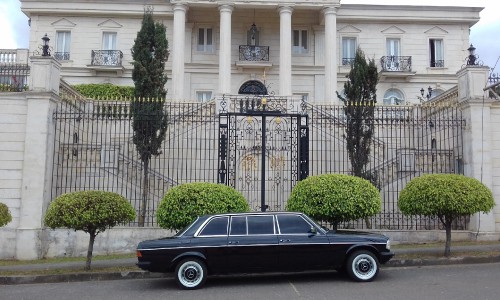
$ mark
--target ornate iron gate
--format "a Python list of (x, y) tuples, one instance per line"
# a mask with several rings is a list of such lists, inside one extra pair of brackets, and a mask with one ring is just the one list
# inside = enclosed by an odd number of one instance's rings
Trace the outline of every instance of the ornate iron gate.
[(308, 116), (295, 113), (287, 113), (283, 106), (275, 106), (265, 98), (240, 100), (240, 107), (239, 112), (228, 112), (219, 114), (219, 153), (218, 182), (231, 186), (243, 193), (252, 210), (284, 210), (286, 202), (296, 182), (308, 177)]

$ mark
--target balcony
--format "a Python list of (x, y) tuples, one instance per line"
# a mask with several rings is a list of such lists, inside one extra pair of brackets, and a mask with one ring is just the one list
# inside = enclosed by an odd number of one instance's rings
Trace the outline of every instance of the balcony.
[(123, 53), (119, 50), (92, 50), (91, 55), (91, 64), (86, 66), (96, 72), (115, 72), (119, 75), (123, 74), (124, 68), (122, 65)]
[(70, 53), (68, 52), (55, 52), (53, 55), (56, 60), (62, 61), (66, 61), (70, 60)]
[(235, 63), (238, 67), (247, 68), (262, 68), (266, 69), (272, 66), (272, 64), (269, 60), (269, 46), (261, 46), (243, 45), (239, 45), (239, 61)]
[(380, 62), (381, 60), (381, 70), (380, 74), (382, 78), (392, 77), (403, 78), (407, 78), (416, 74), (412, 70), (412, 56), (382, 56)]
[(353, 64), (355, 59), (353, 58), (342, 58), (342, 66), (345, 66), (352, 67)]
[(444, 68), (444, 60), (431, 60), (430, 63), (430, 67), (435, 68)]

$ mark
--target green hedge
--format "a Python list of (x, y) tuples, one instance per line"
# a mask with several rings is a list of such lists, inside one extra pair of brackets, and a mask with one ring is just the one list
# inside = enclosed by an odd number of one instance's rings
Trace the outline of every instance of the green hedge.
[(181, 229), (188, 225), (200, 215), (233, 212), (242, 212), (249, 211), (249, 206), (244, 196), (233, 188), (226, 185), (202, 182), (190, 183), (182, 184), (172, 188), (166, 193), (157, 210), (157, 220), (160, 227), (177, 230)]
[(116, 100), (128, 98), (129, 99), (135, 97), (135, 92), (134, 87), (128, 86), (118, 86), (111, 84), (82, 84), (78, 85), (74, 85), (73, 88), (74, 88), (85, 97), (95, 99), (105, 99)]

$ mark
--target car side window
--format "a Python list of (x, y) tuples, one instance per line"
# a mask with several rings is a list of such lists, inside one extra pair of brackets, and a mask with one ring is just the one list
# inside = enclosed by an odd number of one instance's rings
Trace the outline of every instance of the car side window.
[(311, 228), (311, 224), (304, 219), (298, 215), (277, 215), (279, 227), (281, 234), (306, 234), (310, 232)]
[(246, 235), (247, 233), (247, 228), (246, 224), (247, 224), (245, 215), (242, 217), (232, 217), (231, 220), (230, 235)]
[(206, 236), (223, 235), (227, 235), (228, 227), (228, 217), (218, 217), (211, 220), (210, 220), (202, 230), (199, 235), (200, 236)]
[(248, 227), (248, 233), (249, 235), (258, 234), (274, 234), (274, 223), (273, 216), (249, 216), (247, 217)]

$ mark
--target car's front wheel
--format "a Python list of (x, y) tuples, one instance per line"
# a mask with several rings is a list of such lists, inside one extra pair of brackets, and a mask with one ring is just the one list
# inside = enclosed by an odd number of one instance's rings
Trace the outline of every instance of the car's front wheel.
[(377, 275), (379, 271), (379, 265), (377, 257), (371, 252), (366, 250), (360, 250), (351, 254), (348, 259), (346, 264), (346, 268), (349, 275), (352, 279), (356, 281), (365, 282), (372, 281)]
[(196, 289), (201, 287), (205, 283), (207, 276), (207, 271), (205, 263), (201, 260), (197, 258), (187, 258), (182, 260), (177, 264), (175, 272), (175, 276), (177, 283), (181, 288), (186, 289)]

